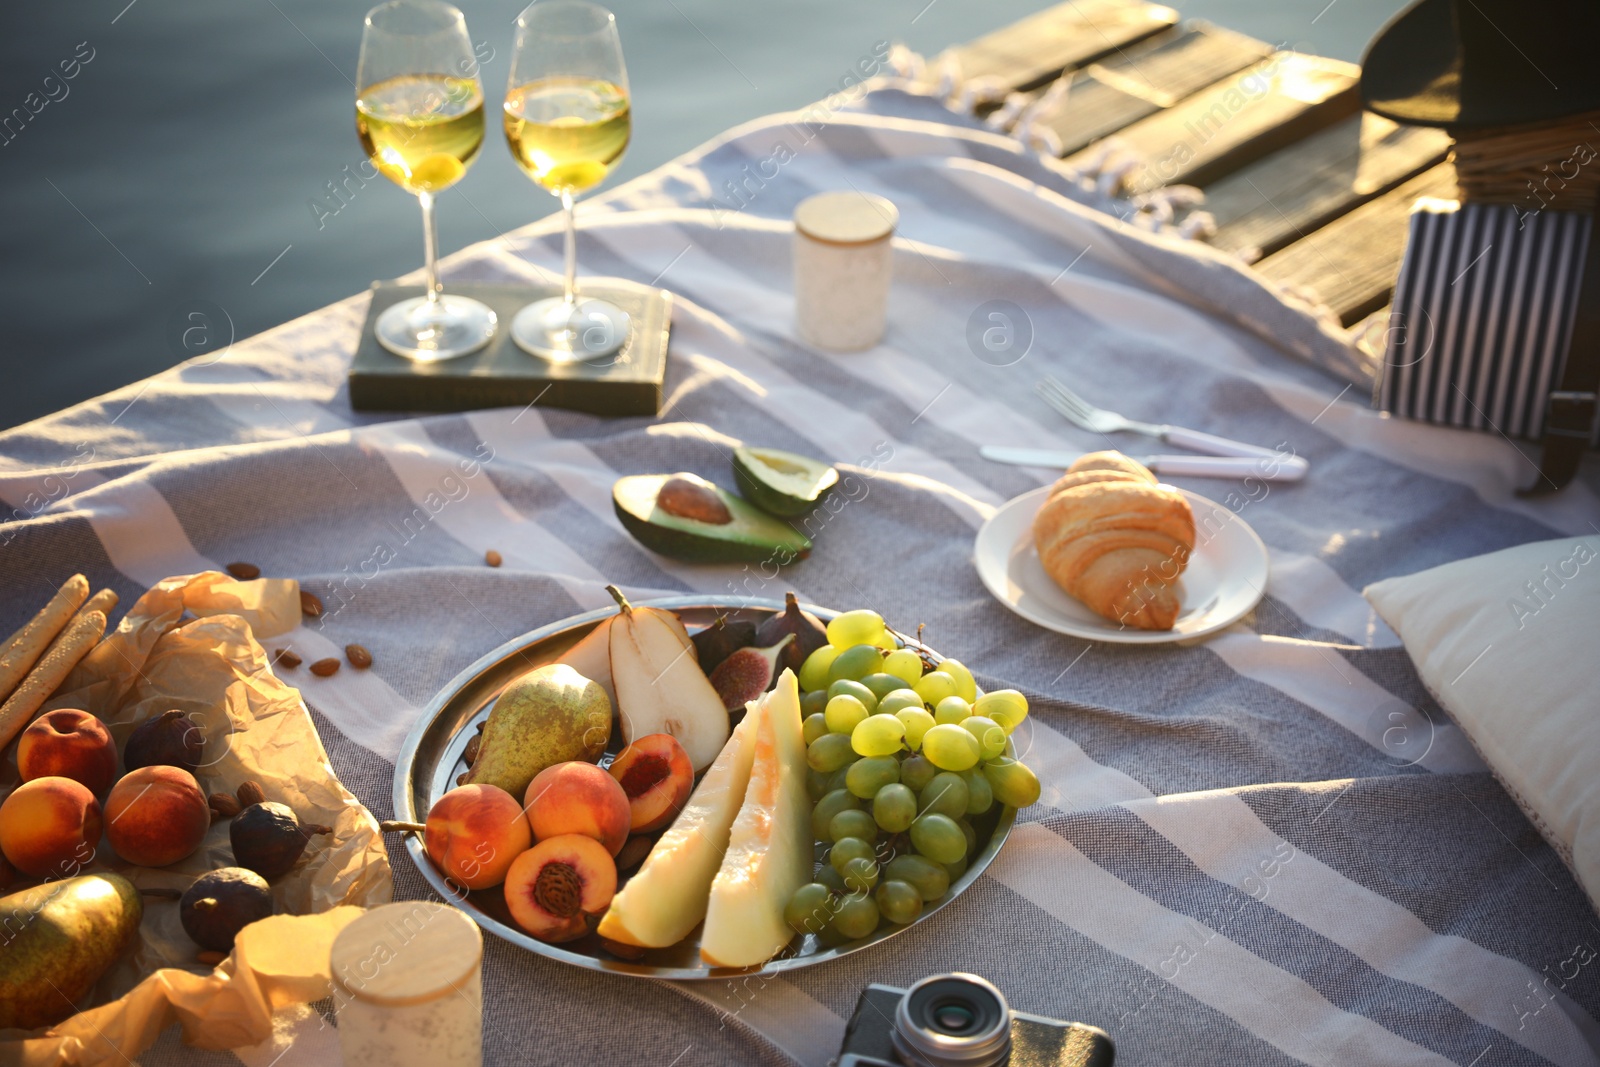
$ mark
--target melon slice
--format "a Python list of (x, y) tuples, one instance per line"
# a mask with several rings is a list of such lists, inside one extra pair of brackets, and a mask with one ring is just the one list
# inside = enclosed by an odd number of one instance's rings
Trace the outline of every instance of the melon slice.
[(756, 746), (756, 731), (764, 717), (759, 703), (754, 703), (670, 827), (658, 839), (638, 871), (614, 897), (597, 930), (600, 936), (627, 944), (650, 948), (666, 947), (684, 939), (705, 916), (711, 886), (721, 864), (732, 824), (745, 795)]
[(812, 879), (813, 841), (810, 820), (811, 807), (805, 786), (807, 768), (798, 687), (793, 671), (786, 669), (765, 699), (762, 720), (755, 738), (755, 752), (743, 804), (731, 828), (727, 850), (712, 886), (701, 943), (701, 959), (715, 967), (747, 967), (762, 964), (782, 950), (794, 936), (783, 915), (786, 904), (799, 887)]

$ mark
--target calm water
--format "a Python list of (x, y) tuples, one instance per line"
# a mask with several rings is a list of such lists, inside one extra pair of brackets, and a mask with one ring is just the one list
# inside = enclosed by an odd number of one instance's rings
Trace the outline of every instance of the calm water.
[[(361, 160), (353, 128), (353, 79), (365, 0), (74, 0), (40, 4), (7, 3), (0, 17), (0, 115), (35, 91), (55, 97), (0, 150), (0, 287), (5, 311), (0, 426), (14, 425), (158, 371), (184, 357), (172, 325), (202, 302), (226, 310), (241, 338), (362, 289), (373, 279), (402, 273), (420, 264), (420, 226), (414, 201), (394, 187), (371, 184), (320, 226), (310, 203), (342, 169)], [(612, 184), (643, 172), (738, 122), (819, 98), (879, 40), (901, 40), (927, 55), (1044, 7), (1038, 0), (817, 0), (784, 4), (717, 0), (620, 0), (615, 4), (634, 91), (635, 139)], [(1181, 12), (1307, 51), (1353, 60), (1399, 0), (1188, 0)], [(516, 169), (496, 136), (465, 179), (440, 199), (441, 243), (447, 252), (538, 218), (555, 205)], [(525, 0), (462, 0), (494, 108), (508, 71), (514, 17)], [(66, 61), (76, 78), (44, 84)]]

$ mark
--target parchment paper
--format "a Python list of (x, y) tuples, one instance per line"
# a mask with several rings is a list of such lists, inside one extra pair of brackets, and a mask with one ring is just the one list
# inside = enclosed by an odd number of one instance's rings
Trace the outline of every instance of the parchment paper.
[[(215, 970), (194, 961), (197, 948), (180, 926), (177, 901), (146, 896), (139, 945), (101, 980), (90, 1002), (99, 1006), (45, 1032), (0, 1031), (0, 1062), (79, 1065), (124, 1064), (144, 1049), (173, 1021), (183, 1021), (186, 1041), (205, 1048), (231, 1048), (260, 1042), (270, 1035), (273, 1009), (328, 996), (328, 951), (333, 934), (364, 908), (392, 899), (391, 871), (376, 820), (336, 779), (298, 691), (276, 678), (256, 637), (268, 638), (291, 630), (300, 619), (298, 584), (271, 578), (241, 583), (218, 571), (166, 579), (139, 599), (112, 634), (82, 662), (45, 709), (75, 706), (104, 719), (120, 748), (133, 728), (170, 709), (183, 709), (206, 735), (205, 752), (196, 776), (204, 792), (233, 792), (246, 779), (260, 783), (268, 799), (290, 805), (302, 821), (332, 826), (332, 835), (313, 836), (299, 865), (272, 885), (277, 914), (243, 932), (231, 958)], [(116, 870), (142, 889), (185, 890), (198, 875), (233, 863), (226, 819), (215, 821), (197, 853), (165, 869), (126, 865), (104, 841), (86, 872)], [(17, 784), (14, 751), (0, 774), (7, 789)]]

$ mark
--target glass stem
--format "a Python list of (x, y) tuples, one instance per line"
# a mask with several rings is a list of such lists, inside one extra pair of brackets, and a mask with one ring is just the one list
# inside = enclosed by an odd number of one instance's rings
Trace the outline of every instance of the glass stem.
[(438, 309), (441, 286), (438, 278), (437, 255), (437, 240), (434, 210), (434, 196), (429, 192), (421, 192), (418, 197), (422, 209), (425, 247), (426, 295), (430, 310)]
[(576, 276), (577, 264), (575, 202), (571, 191), (564, 191), (560, 194), (566, 223), (565, 243), (564, 303), (569, 310), (576, 304)]

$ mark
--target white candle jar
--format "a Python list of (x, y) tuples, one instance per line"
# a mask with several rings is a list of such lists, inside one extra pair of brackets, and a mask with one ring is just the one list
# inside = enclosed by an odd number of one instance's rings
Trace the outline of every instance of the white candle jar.
[(458, 909), (430, 901), (407, 901), (374, 908), (345, 927), (334, 940), (330, 959), (340, 1044), (345, 1067), (479, 1067), (481, 1061), (482, 994), (481, 981), (482, 936), (477, 926)]
[(894, 204), (881, 196), (851, 190), (816, 194), (799, 203), (794, 213), (793, 277), (796, 331), (801, 340), (820, 349), (843, 352), (858, 351), (873, 347), (883, 338), (892, 270), (892, 236), (899, 217)]

